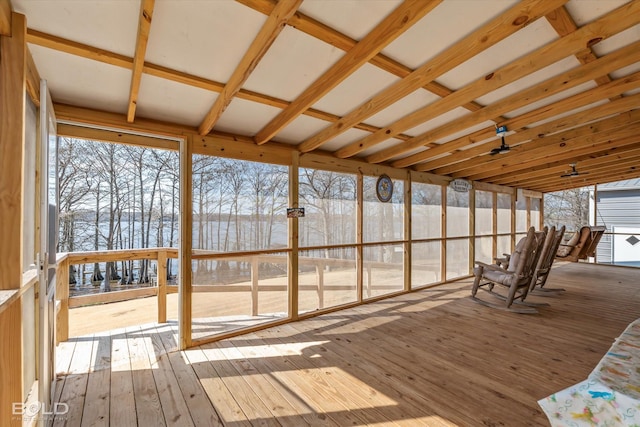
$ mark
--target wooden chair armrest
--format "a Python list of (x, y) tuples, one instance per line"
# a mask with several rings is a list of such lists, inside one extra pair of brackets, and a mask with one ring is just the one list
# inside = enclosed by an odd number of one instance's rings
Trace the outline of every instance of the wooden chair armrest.
[(485, 262), (476, 261), (475, 264), (488, 270), (504, 272), (505, 273), (510, 273), (510, 272), (503, 268), (497, 265), (483, 263)]

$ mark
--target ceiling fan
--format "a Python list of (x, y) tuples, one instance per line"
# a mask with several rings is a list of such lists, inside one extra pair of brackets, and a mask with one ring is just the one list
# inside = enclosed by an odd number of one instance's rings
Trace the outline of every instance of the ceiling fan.
[(492, 149), (489, 154), (492, 155), (501, 154), (505, 154), (509, 152), (510, 151), (510, 147), (506, 144), (505, 139), (504, 137), (507, 131), (507, 127), (505, 126), (498, 126), (500, 127), (496, 127), (496, 135), (501, 137), (501, 145), (498, 147)]
[(572, 163), (570, 164), (571, 168), (571, 172), (561, 175), (562, 178), (571, 177), (588, 174), (588, 172), (581, 172), (577, 171), (576, 166), (578, 164), (574, 163)]

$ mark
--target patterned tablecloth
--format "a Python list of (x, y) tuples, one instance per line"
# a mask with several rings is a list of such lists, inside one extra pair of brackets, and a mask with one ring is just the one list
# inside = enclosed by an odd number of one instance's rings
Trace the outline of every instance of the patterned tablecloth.
[(548, 417), (553, 427), (560, 426), (576, 427), (589, 426), (627, 426), (640, 427), (640, 318), (629, 325), (612, 346), (586, 380), (543, 399), (538, 402)]

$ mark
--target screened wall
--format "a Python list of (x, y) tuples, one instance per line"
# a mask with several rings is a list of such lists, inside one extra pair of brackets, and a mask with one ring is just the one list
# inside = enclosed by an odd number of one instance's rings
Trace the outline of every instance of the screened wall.
[[(327, 158), (316, 154), (302, 154), (288, 149), (276, 150), (244, 149), (215, 138), (204, 137), (198, 141), (187, 140), (161, 150), (116, 144), (94, 143), (95, 162), (113, 178), (84, 192), (80, 201), (87, 209), (80, 218), (87, 219), (86, 231), (74, 226), (76, 248), (83, 250), (125, 250), (128, 262), (115, 265), (121, 280), (147, 265), (149, 280), (127, 289), (119, 283), (109, 288), (107, 279), (95, 287), (95, 280), (79, 279), (80, 284), (93, 283), (93, 293), (111, 293), (113, 297), (94, 296), (104, 302), (152, 295), (158, 298), (158, 323), (177, 318), (180, 325), (180, 346), (189, 346), (248, 330), (291, 320), (469, 276), (475, 261), (490, 262), (501, 253), (510, 253), (517, 238), (531, 225), (538, 229), (543, 206), (536, 193), (522, 193), (511, 188), (475, 182), (467, 192), (449, 185), (451, 179), (426, 173)], [(85, 272), (97, 267), (105, 274), (110, 267), (95, 253)], [(112, 246), (95, 246), (96, 235), (102, 240), (112, 228), (116, 234)], [(288, 216), (288, 208), (304, 208), (303, 216)], [(77, 270), (83, 269), (70, 260), (88, 258), (70, 247), (77, 254), (68, 261)], [(66, 142), (62, 146), (73, 150), (88, 142)], [(379, 191), (382, 176), (389, 192), (384, 198)], [(82, 296), (71, 296), (71, 306), (79, 306)], [(84, 277), (81, 271), (69, 270), (72, 278)], [(98, 234), (90, 233), (91, 224), (98, 224)], [(95, 166), (88, 171), (97, 176), (101, 173)], [(70, 227), (62, 226), (61, 233), (71, 233)], [(140, 221), (140, 229), (126, 225)], [(117, 219), (114, 227), (108, 226), (111, 217)], [(145, 245), (131, 244), (144, 237)], [(113, 291), (132, 292), (116, 297)], [(79, 158), (68, 156), (70, 166)], [(87, 168), (76, 171), (86, 177)], [(69, 170), (61, 172), (68, 179)]]

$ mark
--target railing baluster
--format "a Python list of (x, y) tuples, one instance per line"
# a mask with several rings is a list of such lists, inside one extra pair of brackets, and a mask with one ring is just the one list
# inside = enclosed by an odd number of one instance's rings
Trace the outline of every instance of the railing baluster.
[(159, 250), (157, 258), (157, 280), (158, 294), (157, 298), (158, 310), (158, 323), (166, 323), (167, 319), (167, 287), (166, 289), (167, 281), (167, 250)]
[(58, 264), (56, 274), (57, 278), (56, 283), (56, 297), (60, 302), (60, 309), (57, 314), (56, 325), (56, 344), (68, 340), (69, 336), (69, 271), (70, 265), (68, 260), (65, 259)]

